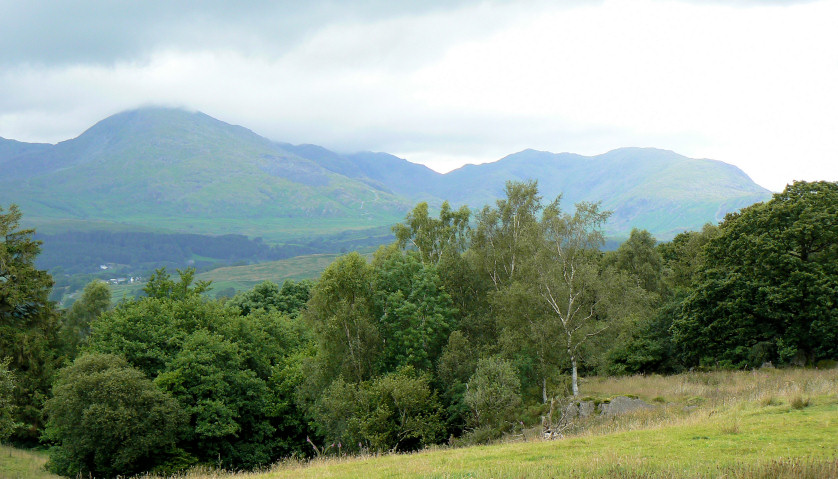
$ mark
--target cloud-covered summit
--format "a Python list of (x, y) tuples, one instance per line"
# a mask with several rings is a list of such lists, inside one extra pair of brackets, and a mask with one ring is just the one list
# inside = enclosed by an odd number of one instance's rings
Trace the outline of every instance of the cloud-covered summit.
[(86, 125), (116, 112), (147, 104), (189, 107), (248, 126), (271, 139), (297, 143), (318, 142), (338, 151), (390, 151), (445, 172), (466, 163), (482, 162), (525, 148), (592, 154), (624, 146), (653, 146), (737, 164), (761, 184), (777, 191), (794, 179), (838, 179), (838, 152), (834, 111), (838, 110), (838, 28), (838, 1), (715, 2), (635, 0), (395, 2), (382, 0), (291, 2), (209, 2), (0, 1), (0, 136), (33, 142), (54, 142), (80, 134)]

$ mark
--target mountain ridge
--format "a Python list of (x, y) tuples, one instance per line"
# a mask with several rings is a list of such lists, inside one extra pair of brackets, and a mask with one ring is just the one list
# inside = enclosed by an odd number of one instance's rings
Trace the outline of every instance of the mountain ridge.
[(328, 226), (332, 230), (376, 227), (398, 222), (415, 203), (424, 200), (437, 207), (445, 200), (477, 210), (501, 197), (506, 180), (538, 179), (541, 193), (547, 200), (561, 194), (565, 209), (579, 201), (598, 201), (615, 212), (607, 228), (609, 234), (625, 234), (633, 227), (646, 228), (662, 239), (722, 218), (723, 214), (771, 197), (769, 191), (757, 185), (737, 167), (715, 160), (688, 158), (666, 149), (627, 147), (592, 156), (526, 149), (489, 163), (464, 166), (444, 174), (384, 152), (338, 153), (314, 144), (295, 145), (270, 140), (242, 126), (229, 124), (200, 112), (155, 107), (124, 111), (97, 122), (77, 137), (51, 145), (0, 139), (0, 204), (16, 202), (32, 218), (100, 220), (212, 234), (239, 233), (278, 239), (283, 228), (307, 229), (293, 222), (306, 222), (313, 234)]

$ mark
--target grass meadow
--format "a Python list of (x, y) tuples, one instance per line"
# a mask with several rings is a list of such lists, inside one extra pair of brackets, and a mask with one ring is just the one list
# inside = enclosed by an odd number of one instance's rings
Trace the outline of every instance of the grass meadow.
[(54, 479), (60, 477), (49, 473), (43, 468), (48, 458), (46, 453), (42, 451), (21, 450), (6, 446), (0, 445), (0, 479)]
[[(205, 294), (209, 297), (215, 297), (218, 292), (233, 288), (235, 293), (248, 290), (265, 281), (270, 281), (281, 285), (287, 280), (299, 281), (305, 279), (316, 279), (341, 254), (313, 254), (294, 257), (286, 259), (247, 265), (216, 268), (196, 275), (195, 280), (212, 281), (211, 290)], [(110, 286), (114, 304), (125, 298), (132, 298), (144, 288), (145, 282), (136, 284), (123, 284)], [(365, 257), (371, 257), (372, 253), (366, 253)], [(175, 271), (168, 271), (175, 276)]]
[[(307, 461), (285, 461), (262, 471), (242, 473), (196, 469), (180, 476), (185, 479), (386, 478), (414, 477), (447, 479), (474, 478), (817, 478), (838, 477), (838, 370), (788, 369), (766, 369), (757, 371), (696, 372), (670, 376), (593, 377), (581, 382), (582, 394), (601, 400), (620, 395), (636, 396), (657, 407), (614, 417), (594, 416), (577, 423), (559, 440), (542, 440), (538, 429), (525, 430), (493, 445), (456, 448), (441, 446), (409, 454), (391, 454), (348, 457), (322, 457)], [(0, 460), (0, 478), (5, 473)]]

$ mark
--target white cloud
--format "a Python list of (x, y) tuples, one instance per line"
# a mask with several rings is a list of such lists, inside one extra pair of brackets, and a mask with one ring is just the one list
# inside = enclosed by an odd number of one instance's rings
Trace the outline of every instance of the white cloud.
[(160, 38), (144, 48), (118, 37), (114, 49), (59, 62), (33, 53), (33, 61), (0, 58), (0, 129), (0, 136), (28, 141), (56, 141), (75, 136), (94, 122), (116, 111), (150, 103), (190, 107), (280, 141), (317, 143), (340, 151), (367, 150), (387, 151), (447, 171), (465, 162), (491, 161), (524, 148), (596, 154), (622, 146), (657, 146), (690, 156), (714, 158), (740, 166), (759, 183), (777, 191), (794, 179), (838, 179), (838, 91), (838, 31), (832, 23), (838, 16), (838, 1), (784, 2), (780, 7), (747, 2), (748, 8), (731, 7), (724, 3), (615, 0), (555, 7), (552, 2), (464, 3), (449, 7), (384, 11), (381, 3), (371, 2), (364, 11), (323, 14), (329, 4), (289, 16), (303, 23), (277, 20), (288, 12), (289, 5), (230, 15), (228, 29), (223, 29), (223, 15), (182, 15), (189, 20), (179, 34), (177, 16), (170, 13), (160, 27), (146, 26)]

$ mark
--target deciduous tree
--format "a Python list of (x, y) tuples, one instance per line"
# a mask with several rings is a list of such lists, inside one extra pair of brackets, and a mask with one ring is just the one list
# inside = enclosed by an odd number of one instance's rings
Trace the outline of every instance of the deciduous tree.
[(94, 281), (86, 285), (81, 296), (64, 314), (60, 333), (62, 345), (67, 352), (68, 357), (74, 358), (79, 348), (86, 340), (90, 333), (90, 326), (93, 321), (110, 308), (111, 304), (111, 292), (107, 284), (101, 281)]
[(489, 430), (491, 435), (498, 435), (511, 429), (514, 425), (522, 403), (521, 398), (521, 383), (510, 361), (496, 357), (482, 359), (478, 362), (476, 371), (468, 383), (468, 389), (464, 398), (465, 402), (470, 408), (472, 412), (472, 426), (476, 428), (485, 428)]
[(612, 307), (617, 300), (629, 300), (634, 294), (627, 294), (625, 277), (621, 277), (608, 269), (601, 269), (599, 249), (604, 242), (602, 226), (611, 213), (600, 209), (599, 204), (582, 202), (577, 204), (574, 214), (562, 213), (558, 199), (545, 208), (542, 218), (543, 240), (536, 263), (536, 286), (539, 294), (549, 307), (552, 314), (552, 324), (562, 338), (560, 343), (567, 354), (571, 367), (571, 384), (574, 397), (579, 394), (578, 381), (578, 370), (580, 359), (580, 349), (590, 338), (603, 332), (612, 324), (618, 311), (627, 309)]
[(45, 410), (49, 419), (45, 432), (46, 438), (57, 443), (51, 454), (49, 468), (59, 474), (71, 477), (80, 476), (114, 477), (147, 471), (165, 460), (168, 452), (174, 447), (178, 433), (185, 419), (176, 402), (170, 395), (160, 390), (139, 370), (130, 366), (123, 358), (114, 355), (88, 354), (80, 357), (70, 366), (61, 371), (55, 384), (52, 398), (47, 402)]
[(374, 270), (359, 253), (352, 253), (337, 259), (325, 270), (316, 286), (312, 289), (312, 295), (305, 312), (305, 317), (311, 325), (319, 346), (318, 353), (323, 368), (344, 376), (348, 381), (359, 382), (370, 378), (375, 372), (382, 345), (375, 312), (374, 293)]
[(421, 263), (413, 252), (404, 253), (394, 248), (382, 248), (377, 252), (373, 265), (375, 272), (375, 298), (378, 327), (384, 345), (381, 360), (384, 371), (395, 371), (404, 366), (411, 366), (421, 371), (430, 371), (436, 362), (451, 330), (456, 327), (455, 320), (456, 311), (448, 294), (443, 287), (434, 265)]
[(705, 268), (684, 303), (682, 313), (673, 326), (675, 337), (688, 364), (711, 363), (737, 367), (758, 365), (763, 361), (776, 359), (783, 363), (810, 363), (819, 358), (835, 358), (838, 354), (838, 240), (838, 182), (796, 182), (765, 203), (759, 203), (727, 216), (720, 227), (719, 235), (707, 244)]
[(529, 182), (506, 182), (505, 198), (497, 201), (496, 208), (487, 206), (476, 215), (477, 225), (471, 236), (472, 257), (478, 265), (478, 273), (488, 276), (497, 291), (516, 278), (521, 271), (525, 262), (534, 255), (540, 230), (537, 216), (542, 207), (536, 180)]
[(469, 228), (470, 211), (466, 205), (455, 211), (450, 206), (447, 201), (442, 204), (438, 220), (429, 215), (428, 204), (424, 202), (419, 203), (407, 216), (404, 223), (397, 224), (393, 228), (397, 243), (401, 249), (415, 249), (419, 254), (422, 262), (434, 264), (438, 264), (447, 252), (461, 254), (467, 247), (466, 241)]

